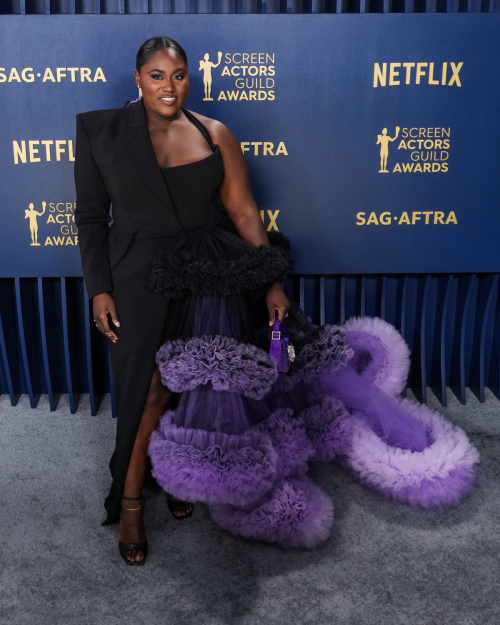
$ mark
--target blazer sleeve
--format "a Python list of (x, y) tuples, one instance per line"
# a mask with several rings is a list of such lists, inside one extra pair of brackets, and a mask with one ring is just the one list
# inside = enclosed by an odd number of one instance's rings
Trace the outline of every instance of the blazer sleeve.
[(75, 222), (78, 229), (78, 238), (84, 278), (87, 288), (89, 299), (103, 292), (108, 292), (112, 290), (112, 282), (108, 256), (108, 235), (111, 218), (109, 213), (110, 201), (103, 179), (93, 156), (89, 139), (81, 114), (76, 115), (76, 141), (74, 171), (76, 194)]

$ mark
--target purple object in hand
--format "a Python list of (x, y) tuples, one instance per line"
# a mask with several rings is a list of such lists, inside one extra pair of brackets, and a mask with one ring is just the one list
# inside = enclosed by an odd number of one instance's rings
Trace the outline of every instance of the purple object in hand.
[(277, 361), (277, 369), (281, 372), (287, 372), (295, 356), (295, 351), (289, 340), (288, 332), (286, 323), (284, 320), (280, 326), (278, 310), (275, 310), (275, 319), (271, 335), (270, 349), (269, 352), (272, 357)]

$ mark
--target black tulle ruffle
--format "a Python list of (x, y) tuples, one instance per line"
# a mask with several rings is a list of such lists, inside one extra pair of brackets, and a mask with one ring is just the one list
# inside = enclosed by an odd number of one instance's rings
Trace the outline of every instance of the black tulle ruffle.
[(234, 258), (216, 258), (207, 247), (207, 253), (201, 254), (188, 248), (183, 249), (174, 253), (160, 252), (153, 262), (149, 279), (149, 287), (155, 292), (165, 297), (180, 300), (188, 291), (201, 295), (219, 295), (226, 296), (242, 293), (254, 292), (255, 297), (261, 296), (275, 282), (282, 282), (291, 277), (294, 266), (289, 254), (290, 246), (289, 239), (281, 233), (273, 232), (268, 234), (271, 245), (238, 247), (238, 256)]

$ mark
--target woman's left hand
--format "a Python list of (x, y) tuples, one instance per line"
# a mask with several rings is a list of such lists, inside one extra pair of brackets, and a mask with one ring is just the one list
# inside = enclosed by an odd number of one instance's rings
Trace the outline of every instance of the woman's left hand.
[(275, 320), (275, 311), (278, 310), (279, 322), (283, 322), (285, 315), (290, 307), (290, 303), (279, 284), (275, 284), (266, 294), (266, 302), (269, 314), (269, 325), (272, 326)]

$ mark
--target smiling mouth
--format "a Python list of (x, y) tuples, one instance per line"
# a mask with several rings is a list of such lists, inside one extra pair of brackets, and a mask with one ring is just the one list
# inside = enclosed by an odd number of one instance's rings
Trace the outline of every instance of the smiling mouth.
[(171, 97), (161, 97), (160, 99), (164, 104), (169, 105), (173, 104), (177, 99), (176, 95)]

